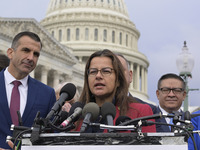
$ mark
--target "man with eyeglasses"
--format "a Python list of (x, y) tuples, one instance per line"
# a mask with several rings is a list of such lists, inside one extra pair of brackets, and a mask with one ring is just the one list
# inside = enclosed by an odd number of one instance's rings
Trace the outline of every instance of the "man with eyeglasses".
[[(179, 108), (182, 106), (182, 102), (183, 102), (186, 96), (185, 83), (183, 79), (179, 76), (175, 74), (169, 73), (170, 74), (166, 74), (161, 77), (158, 82), (156, 94), (159, 101), (159, 105), (157, 109), (157, 113), (161, 112), (163, 114), (169, 114), (175, 111), (181, 112), (183, 111)], [(156, 131), (159, 132), (171, 132), (171, 127), (166, 125), (156, 125)], [(156, 122), (169, 123), (167, 124), (171, 123), (170, 120), (170, 118), (163, 118), (159, 119), (156, 119)]]

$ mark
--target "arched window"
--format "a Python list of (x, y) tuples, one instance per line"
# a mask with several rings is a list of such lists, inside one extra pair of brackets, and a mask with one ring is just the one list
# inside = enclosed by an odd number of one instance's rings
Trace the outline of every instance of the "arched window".
[(62, 30), (60, 28), (59, 33), (59, 39), (57, 40), (62, 41)]
[(85, 30), (85, 40), (89, 40), (89, 29), (87, 27)]
[(128, 46), (128, 34), (126, 34), (126, 46)]
[(78, 27), (77, 29), (76, 27), (76, 40), (79, 40), (79, 33), (80, 35), (79, 31), (80, 32)]
[(70, 29), (67, 29), (67, 41), (70, 41)]
[(115, 31), (112, 31), (112, 43), (115, 43)]
[(98, 30), (97, 27), (94, 31), (94, 41), (98, 41)]
[(122, 32), (120, 32), (119, 37), (119, 44), (122, 45)]
[(105, 29), (103, 33), (103, 41), (106, 42), (107, 40), (107, 30)]

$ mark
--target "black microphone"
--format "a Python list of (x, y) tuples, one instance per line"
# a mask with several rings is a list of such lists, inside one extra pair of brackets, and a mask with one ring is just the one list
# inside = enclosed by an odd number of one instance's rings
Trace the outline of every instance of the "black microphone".
[[(110, 102), (106, 102), (102, 105), (101, 110), (101, 114), (103, 118), (107, 121), (107, 125), (109, 125), (113, 126), (113, 120), (115, 117), (116, 113), (116, 109), (114, 105), (115, 104), (113, 104)], [(115, 130), (111, 129), (108, 129), (108, 132), (112, 132)]]
[(48, 114), (46, 118), (46, 119), (50, 119), (54, 114), (55, 113), (61, 109), (61, 108), (64, 104), (66, 100), (71, 100), (74, 96), (76, 92), (76, 88), (74, 84), (70, 83), (68, 83), (64, 86), (63, 86), (60, 92), (60, 97), (56, 102), (49, 113)]
[(92, 121), (96, 120), (99, 115), (100, 110), (99, 106), (95, 103), (93, 102), (89, 102), (91, 103), (86, 104), (83, 109), (82, 113), (84, 117), (84, 119), (81, 127), (80, 132), (85, 132), (85, 131), (90, 123)]
[(115, 125), (117, 126), (122, 123), (127, 121), (131, 120), (131, 118), (127, 116), (119, 116), (116, 120)]
[(69, 113), (65, 111), (58, 112), (61, 113), (57, 115), (59, 115), (59, 118), (55, 121), (54, 125), (55, 123), (56, 126), (61, 124), (62, 122), (66, 120), (69, 114)]
[(198, 114), (191, 114), (191, 118), (193, 118), (199, 116), (200, 116), (200, 114), (196, 113)]
[(66, 126), (72, 122), (74, 122), (78, 120), (82, 113), (83, 104), (80, 102), (74, 102), (76, 103), (72, 104), (72, 106), (69, 112), (68, 116), (69, 116), (66, 120), (62, 122), (61, 127), (65, 127)]

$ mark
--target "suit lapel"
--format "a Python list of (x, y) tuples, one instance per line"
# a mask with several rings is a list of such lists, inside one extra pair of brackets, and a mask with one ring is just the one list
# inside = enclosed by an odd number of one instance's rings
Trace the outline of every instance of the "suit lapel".
[(4, 115), (4, 117), (5, 115), (7, 119), (6, 119), (10, 125), (11, 124), (12, 124), (11, 116), (10, 114), (10, 110), (8, 104), (7, 96), (6, 92), (5, 83), (4, 75), (4, 71), (3, 69), (0, 73), (0, 92), (1, 90), (0, 95), (0, 108), (2, 111)]
[(27, 101), (25, 109), (22, 117), (23, 121), (27, 121), (25, 120), (27, 119), (30, 112), (31, 112), (32, 108), (33, 107), (37, 96), (37, 92), (38, 88), (37, 89), (37, 84), (35, 84), (35, 82), (29, 75), (28, 82), (28, 90)]
[[(159, 132), (171, 132), (168, 126), (166, 125), (156, 125), (156, 128), (158, 128)], [(168, 124), (167, 123), (166, 121), (165, 118), (159, 118), (161, 119), (156, 119), (156, 122), (160, 122)], [(160, 112), (162, 113), (159, 107), (157, 107), (157, 113), (161, 113)]]

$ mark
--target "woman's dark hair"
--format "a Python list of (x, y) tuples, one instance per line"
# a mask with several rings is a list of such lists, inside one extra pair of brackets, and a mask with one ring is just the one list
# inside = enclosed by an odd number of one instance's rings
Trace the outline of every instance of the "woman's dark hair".
[(80, 101), (86, 104), (92, 101), (95, 101), (93, 95), (90, 90), (89, 88), (88, 79), (88, 73), (87, 73), (90, 66), (90, 64), (93, 58), (98, 57), (107, 57), (111, 59), (112, 61), (113, 68), (115, 72), (116, 75), (115, 88), (113, 91), (113, 100), (115, 97), (115, 106), (116, 104), (119, 108), (120, 106), (120, 114), (123, 114), (124, 116), (128, 109), (128, 104), (129, 102), (127, 94), (128, 92), (128, 87), (124, 74), (124, 70), (122, 65), (117, 57), (114, 53), (107, 49), (104, 50), (95, 52), (89, 58), (86, 64), (84, 76), (84, 85), (82, 93), (80, 97)]

